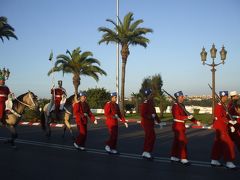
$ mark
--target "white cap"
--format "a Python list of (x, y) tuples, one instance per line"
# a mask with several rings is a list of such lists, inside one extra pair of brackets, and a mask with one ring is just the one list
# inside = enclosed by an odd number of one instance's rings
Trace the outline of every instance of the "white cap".
[(231, 91), (230, 94), (230, 96), (233, 96), (238, 95), (237, 91)]

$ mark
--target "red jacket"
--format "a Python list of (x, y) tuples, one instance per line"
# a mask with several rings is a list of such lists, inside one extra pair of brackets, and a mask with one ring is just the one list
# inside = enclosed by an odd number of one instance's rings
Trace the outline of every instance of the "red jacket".
[(238, 113), (236, 112), (234, 103), (231, 99), (230, 102), (229, 102), (227, 107), (228, 109), (229, 114), (232, 116), (238, 116)]
[[(145, 100), (140, 106), (141, 122), (143, 124), (154, 124), (154, 120), (156, 120), (159, 124), (160, 122), (159, 118), (156, 112), (154, 104), (152, 100)], [(152, 117), (153, 113), (155, 116), (155, 118)]]
[(79, 102), (74, 104), (73, 107), (73, 112), (75, 116), (76, 121), (77, 125), (79, 123), (87, 124), (88, 120), (88, 116), (93, 123), (95, 119), (95, 116), (93, 115), (87, 102), (81, 102), (81, 101)]
[(52, 90), (51, 88), (51, 93), (54, 97), (55, 103), (56, 101), (60, 103), (60, 102), (62, 99), (62, 95), (65, 94), (66, 94), (66, 92), (64, 88), (53, 88)]
[[(185, 123), (188, 119), (188, 115), (187, 114), (184, 110), (185, 109), (182, 109), (186, 107), (182, 104), (182, 106), (179, 105), (181, 104), (175, 103), (174, 103), (172, 107), (172, 115), (174, 120), (173, 127), (176, 128), (184, 128), (185, 130)], [(194, 118), (190, 119), (190, 122), (191, 120), (194, 124), (195, 123), (198, 121)]]
[(214, 114), (215, 118), (213, 126), (216, 129), (227, 130), (227, 126), (228, 120), (226, 111), (221, 103), (218, 103), (215, 107)]
[(118, 116), (124, 124), (126, 121), (125, 119), (122, 115), (120, 111), (119, 105), (116, 103), (111, 102), (107, 102), (104, 107), (104, 114), (106, 118), (106, 124), (109, 125), (118, 125), (118, 120), (116, 116)]
[(0, 103), (6, 103), (4, 102), (8, 99), (8, 95), (10, 94), (10, 91), (8, 87), (6, 86), (0, 86)]

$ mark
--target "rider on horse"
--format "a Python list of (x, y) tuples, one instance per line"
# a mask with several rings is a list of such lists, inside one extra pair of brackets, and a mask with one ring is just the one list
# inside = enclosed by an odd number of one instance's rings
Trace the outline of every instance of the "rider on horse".
[(58, 86), (60, 87), (54, 88), (51, 89), (52, 98), (50, 104), (51, 104), (50, 106), (48, 116), (53, 110), (55, 113), (57, 117), (59, 113), (59, 111), (64, 109), (64, 105), (66, 101), (67, 94), (65, 89), (62, 86), (62, 82), (60, 79), (58, 82)]
[(5, 84), (5, 77), (2, 75), (0, 75), (0, 123), (5, 124), (6, 124), (5, 118), (5, 114), (6, 104), (7, 104), (8, 109), (11, 109), (12, 99), (13, 94), (9, 92), (11, 91), (9, 89)]

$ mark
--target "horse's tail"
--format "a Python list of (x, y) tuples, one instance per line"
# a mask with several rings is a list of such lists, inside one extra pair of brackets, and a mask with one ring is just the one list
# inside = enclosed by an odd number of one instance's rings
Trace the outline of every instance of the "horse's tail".
[(43, 110), (41, 112), (41, 119), (40, 123), (41, 121), (41, 126), (44, 131), (46, 128), (46, 120), (45, 113), (46, 115), (47, 103), (43, 108)]
[(42, 129), (45, 130), (46, 128), (45, 122), (46, 122), (45, 116), (43, 110), (41, 113), (41, 121), (40, 121)]

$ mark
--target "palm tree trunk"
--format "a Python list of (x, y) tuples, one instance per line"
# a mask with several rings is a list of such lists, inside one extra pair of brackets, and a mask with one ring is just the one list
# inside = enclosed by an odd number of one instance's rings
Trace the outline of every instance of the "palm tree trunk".
[(121, 94), (120, 103), (120, 107), (122, 115), (125, 115), (125, 110), (124, 112), (125, 106), (125, 81), (126, 65), (126, 61), (125, 63), (122, 59), (122, 70), (121, 85)]
[(74, 74), (73, 79), (73, 83), (75, 92), (74, 92), (76, 96), (78, 93), (78, 88), (80, 84), (80, 75), (76, 74)]
[(122, 73), (121, 77), (122, 75), (121, 80), (121, 93), (120, 106), (122, 115), (125, 115), (125, 110), (124, 112), (125, 106), (125, 81), (126, 67), (127, 59), (130, 52), (129, 51), (128, 44), (122, 44), (121, 57), (122, 55)]

